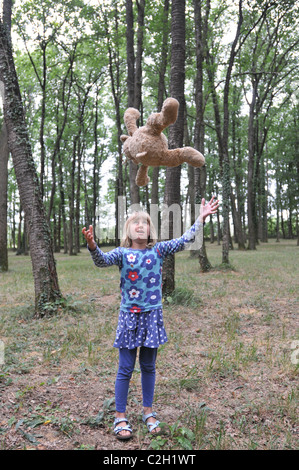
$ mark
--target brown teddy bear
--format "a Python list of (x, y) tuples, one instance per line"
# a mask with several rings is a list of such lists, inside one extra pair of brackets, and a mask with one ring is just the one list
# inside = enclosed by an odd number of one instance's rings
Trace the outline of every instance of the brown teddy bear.
[(158, 166), (175, 167), (185, 162), (195, 167), (202, 167), (205, 163), (205, 159), (201, 153), (190, 147), (172, 149), (168, 149), (168, 140), (162, 132), (165, 128), (174, 123), (177, 119), (179, 104), (177, 100), (173, 98), (168, 98), (164, 101), (161, 113), (154, 113), (150, 115), (145, 125), (139, 128), (137, 127), (136, 122), (140, 115), (139, 111), (134, 108), (128, 108), (124, 115), (124, 121), (129, 135), (122, 135), (121, 140), (123, 143), (124, 154), (136, 164), (141, 164), (138, 170), (135, 183), (139, 186), (146, 186), (150, 180), (148, 176), (148, 166)]

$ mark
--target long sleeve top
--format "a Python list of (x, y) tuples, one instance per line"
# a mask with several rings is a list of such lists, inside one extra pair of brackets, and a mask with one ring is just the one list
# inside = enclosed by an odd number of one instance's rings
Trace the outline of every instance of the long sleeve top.
[(170, 240), (157, 242), (153, 247), (144, 249), (135, 249), (122, 247), (118, 247), (106, 253), (104, 253), (98, 246), (94, 251), (89, 250), (91, 254), (94, 264), (98, 267), (105, 267), (116, 265), (120, 268), (121, 310), (134, 313), (139, 313), (162, 307), (162, 268), (165, 257), (185, 249), (194, 243), (195, 239), (202, 234), (203, 224), (197, 220), (190, 229), (178, 238)]

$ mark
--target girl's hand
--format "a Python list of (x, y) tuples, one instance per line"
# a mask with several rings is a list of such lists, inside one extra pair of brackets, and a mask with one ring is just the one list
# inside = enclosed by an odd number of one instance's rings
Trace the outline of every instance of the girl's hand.
[(92, 225), (90, 225), (88, 231), (85, 226), (82, 230), (82, 232), (87, 242), (88, 246), (92, 251), (96, 249), (97, 246), (94, 240), (93, 232), (93, 228)]
[(205, 199), (202, 199), (201, 207), (200, 210), (200, 214), (199, 218), (202, 223), (204, 222), (206, 217), (209, 215), (215, 214), (216, 213), (219, 206), (219, 202), (218, 200), (214, 202), (214, 197), (215, 199), (214, 195), (209, 202), (205, 206)]

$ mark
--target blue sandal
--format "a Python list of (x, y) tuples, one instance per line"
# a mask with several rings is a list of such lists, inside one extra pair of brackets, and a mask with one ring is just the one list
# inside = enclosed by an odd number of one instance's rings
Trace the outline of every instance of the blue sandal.
[(146, 415), (143, 414), (142, 417), (143, 422), (145, 423), (149, 432), (149, 433), (157, 435), (161, 432), (160, 431), (156, 432), (153, 432), (153, 430), (157, 428), (159, 426), (160, 422), (161, 421), (156, 420), (155, 423), (147, 423), (147, 420), (151, 417), (156, 418), (156, 414), (157, 413), (153, 412)]
[[(133, 434), (133, 431), (130, 424), (126, 418), (115, 418), (114, 423), (114, 433), (117, 439), (122, 440), (127, 440), (131, 438)], [(122, 435), (118, 434), (122, 431), (128, 431), (131, 433), (128, 435)], [(122, 422), (126, 422), (128, 424), (125, 426), (118, 426), (116, 425)]]

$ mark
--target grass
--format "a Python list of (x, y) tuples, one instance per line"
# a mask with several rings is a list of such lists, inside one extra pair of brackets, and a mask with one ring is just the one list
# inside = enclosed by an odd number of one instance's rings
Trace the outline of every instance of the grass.
[(153, 449), (158, 450), (187, 449), (297, 449), (298, 384), (298, 281), (299, 277), (298, 248), (294, 240), (260, 244), (255, 252), (233, 250), (229, 253), (232, 270), (221, 269), (221, 246), (207, 243), (208, 257), (214, 269), (201, 275), (197, 260), (187, 252), (176, 254), (176, 290), (164, 305), (164, 318), (169, 341), (158, 350), (155, 408), (163, 425), (163, 434), (155, 439), (149, 436), (140, 420), (141, 404), (140, 372), (138, 363), (132, 378), (128, 406), (128, 416), (135, 430), (135, 439), (125, 444), (117, 441), (110, 435), (114, 412), (114, 382), (117, 369), (117, 351), (112, 347), (120, 302), (118, 268), (98, 269), (94, 267), (86, 250), (75, 257), (56, 254), (60, 287), (67, 300), (67, 307), (54, 316), (39, 320), (33, 317), (33, 284), (29, 257), (9, 255), (9, 273), (0, 273), (0, 339), (4, 345), (4, 362), (0, 368), (0, 449), (124, 449)]

